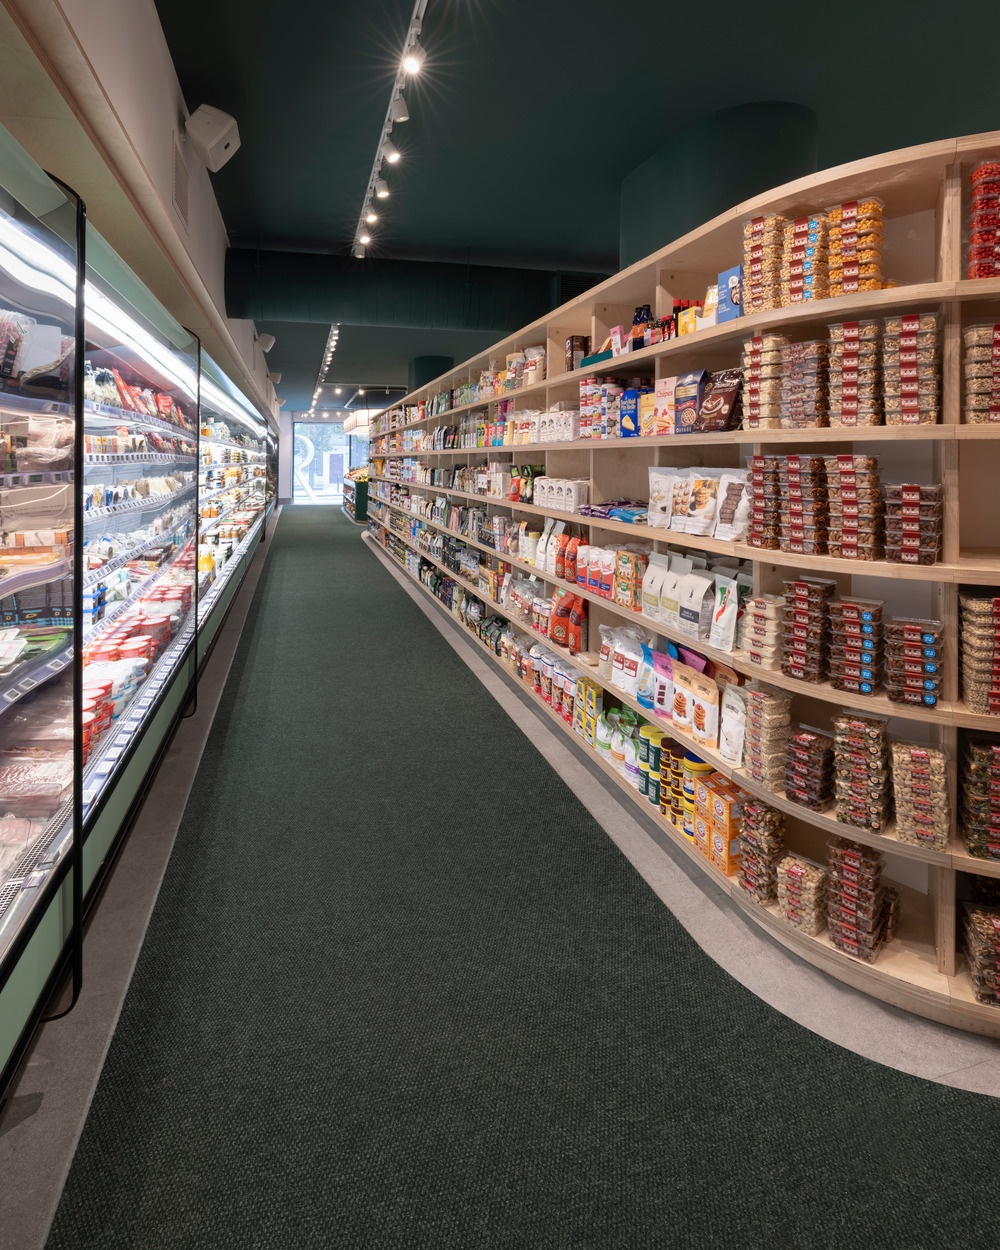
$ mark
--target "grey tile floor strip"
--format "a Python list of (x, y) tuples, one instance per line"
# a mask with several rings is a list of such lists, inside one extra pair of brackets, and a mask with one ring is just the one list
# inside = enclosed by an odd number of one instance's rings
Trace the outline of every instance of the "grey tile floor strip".
[(955, 1030), (885, 1004), (830, 977), (793, 956), (743, 917), (726, 893), (689, 867), (651, 819), (647, 822), (630, 812), (586, 761), (586, 748), (575, 746), (550, 726), (531, 696), (503, 677), (460, 626), (435, 608), (410, 576), (365, 534), (365, 540), (420, 609), (597, 820), (651, 888), (704, 951), (739, 982), (788, 1018), (848, 1050), (897, 1070), (965, 1090), (1000, 1097), (1000, 1042)]
[(277, 512), (271, 519), (266, 538), (235, 597), (199, 684), (198, 713), (180, 724), (90, 920), (86, 938), (84, 990), (76, 1007), (65, 1019), (42, 1026), (35, 1038), (26, 1066), (0, 1120), (0, 1250), (36, 1250), (44, 1245), (128, 988), (185, 807), (277, 523)]

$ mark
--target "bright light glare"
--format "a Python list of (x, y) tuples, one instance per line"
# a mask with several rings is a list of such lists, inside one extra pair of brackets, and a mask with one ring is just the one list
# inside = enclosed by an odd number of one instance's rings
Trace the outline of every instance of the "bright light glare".
[(402, 68), (407, 74), (414, 75), (420, 72), (424, 64), (426, 54), (419, 43), (415, 41), (411, 47), (405, 52), (402, 62)]

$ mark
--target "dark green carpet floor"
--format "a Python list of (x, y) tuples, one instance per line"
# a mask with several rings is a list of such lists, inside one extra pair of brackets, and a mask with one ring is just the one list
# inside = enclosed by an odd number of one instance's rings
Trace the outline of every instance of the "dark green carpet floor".
[(817, 1039), (746, 992), (697, 948), (547, 765), (477, 683), (337, 510), (285, 510), (51, 1234), (51, 1248), (497, 1247), (993, 1247), (1000, 1241), (995, 1196), (1000, 1102), (905, 1077)]

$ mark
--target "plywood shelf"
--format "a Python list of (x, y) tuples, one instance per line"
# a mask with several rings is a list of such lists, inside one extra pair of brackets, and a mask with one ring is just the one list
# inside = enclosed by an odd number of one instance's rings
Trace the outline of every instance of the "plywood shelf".
[[(602, 545), (634, 540), (660, 550), (735, 557), (753, 566), (756, 589), (771, 589), (787, 575), (836, 576), (846, 591), (886, 600), (889, 612), (941, 617), (946, 638), (945, 695), (932, 709), (836, 691), (829, 682), (811, 684), (753, 665), (745, 654), (720, 651), (576, 586), (598, 621), (622, 619), (648, 627), (660, 639), (691, 646), (710, 659), (793, 694), (804, 710), (811, 704), (842, 705), (886, 715), (904, 736), (925, 737), (944, 746), (952, 758), (951, 795), (954, 804), (961, 730), (1000, 733), (1000, 718), (971, 713), (961, 700), (958, 673), (960, 626), (957, 587), (1000, 587), (1000, 521), (991, 501), (1000, 461), (1000, 426), (963, 423), (963, 328), (976, 322), (1000, 322), (1000, 279), (965, 281), (962, 230), (967, 177), (973, 161), (1000, 157), (1000, 130), (888, 153), (808, 176), (740, 203), (457, 367), (404, 400), (407, 405), (474, 380), (490, 361), (532, 345), (546, 345), (550, 377), (531, 386), (405, 423), (428, 432), (506, 399), (515, 410), (573, 399), (583, 378), (667, 377), (694, 368), (719, 368), (737, 363), (743, 340), (763, 330), (786, 334), (794, 341), (823, 336), (831, 323), (934, 310), (941, 323), (941, 425), (742, 430), (715, 434), (372, 452), (384, 469), (414, 459), (433, 469), (488, 460), (546, 464), (554, 476), (591, 476), (591, 499), (642, 493), (646, 465), (673, 463), (739, 464), (749, 450), (866, 449), (880, 456), (887, 480), (944, 484), (944, 555), (938, 564), (919, 566), (774, 551), (643, 525), (583, 516), (437, 485), (379, 477), (427, 506), (436, 497), (520, 520), (554, 518)], [(659, 315), (674, 297), (689, 298), (740, 259), (744, 221), (776, 212), (790, 217), (870, 194), (880, 196), (886, 205), (886, 270), (910, 281), (891, 289), (819, 300), (751, 315), (574, 371), (563, 371), (561, 344), (569, 334), (589, 334), (599, 343), (614, 325), (627, 324), (634, 306), (650, 302)], [(824, 970), (893, 1003), (966, 1028), (1000, 1037), (1000, 1010), (976, 1003), (958, 952), (956, 873), (1000, 878), (1000, 864), (970, 857), (952, 820), (952, 841), (944, 851), (900, 844), (892, 826), (880, 833), (854, 830), (763, 790), (712, 752), (688, 744), (745, 789), (815, 829), (881, 848), (891, 857), (926, 865), (929, 897), (903, 910), (918, 919), (872, 966), (860, 964), (822, 940), (806, 939), (744, 897), (740, 907), (785, 946)], [(528, 574), (540, 575), (532, 566), (396, 504), (387, 507)], [(646, 711), (613, 691), (618, 702)]]
[[(743, 916), (794, 953), (839, 980), (880, 999), (926, 1017), (993, 1036), (1000, 1036), (1000, 1010), (975, 1003), (967, 973), (948, 976), (938, 971), (927, 896), (903, 887), (899, 930), (896, 939), (883, 948), (874, 964), (865, 963), (835, 948), (826, 933), (810, 938), (786, 922), (774, 908), (760, 905), (742, 890), (735, 879), (723, 876), (674, 825), (648, 803), (597, 752), (590, 752), (592, 767), (614, 784), (623, 801), (656, 821), (657, 826), (697, 869), (734, 899)], [(578, 735), (547, 705), (539, 699), (536, 705), (549, 722), (557, 727), (579, 746), (584, 745)], [(512, 681), (508, 668), (474, 633), (466, 630), (466, 637)], [(411, 575), (411, 579), (443, 615), (451, 615), (425, 585)], [(373, 548), (393, 567), (403, 567), (376, 544)]]

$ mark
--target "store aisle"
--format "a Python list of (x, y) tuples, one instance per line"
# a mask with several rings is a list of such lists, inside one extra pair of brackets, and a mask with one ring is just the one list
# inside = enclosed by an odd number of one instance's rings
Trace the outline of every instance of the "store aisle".
[(381, 564), (337, 508), (284, 510), (48, 1244), (53, 1247), (426, 1247), (741, 1244), (993, 1245), (996, 1229), (987, 1177), (1000, 1123), (1000, 1102), (898, 1074), (817, 1038), (753, 997), (703, 954)]

